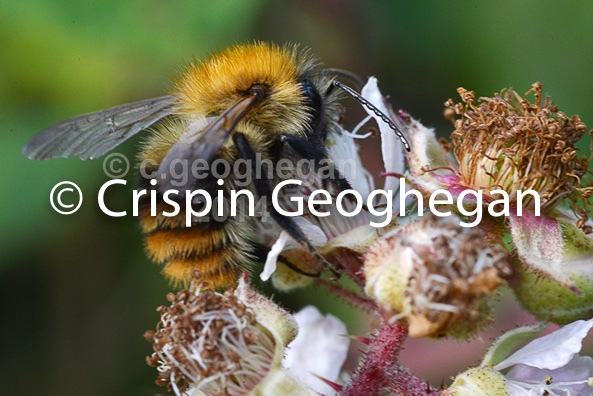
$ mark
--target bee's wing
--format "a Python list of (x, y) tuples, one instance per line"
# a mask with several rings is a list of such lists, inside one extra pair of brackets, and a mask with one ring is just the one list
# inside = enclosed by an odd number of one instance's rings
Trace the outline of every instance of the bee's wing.
[(22, 151), (23, 155), (34, 160), (43, 160), (60, 157), (67, 158), (78, 156), (83, 160), (96, 158), (106, 153), (140, 131), (149, 127), (157, 121), (173, 113), (176, 98), (172, 96), (164, 96), (156, 98), (128, 104), (97, 112), (79, 116), (69, 119), (42, 131), (33, 137), (25, 146)]
[[(158, 172), (160, 179), (159, 191), (164, 192), (171, 189), (182, 191), (189, 190), (197, 180), (207, 175), (195, 175), (194, 166), (196, 162), (201, 160), (209, 163), (214, 160), (218, 152), (227, 141), (237, 124), (260, 99), (256, 96), (248, 96), (241, 99), (222, 114), (216, 118), (204, 128), (196, 132), (189, 130), (169, 149), (159, 166)], [(183, 161), (183, 170), (187, 173), (181, 176), (175, 169), (178, 160)]]

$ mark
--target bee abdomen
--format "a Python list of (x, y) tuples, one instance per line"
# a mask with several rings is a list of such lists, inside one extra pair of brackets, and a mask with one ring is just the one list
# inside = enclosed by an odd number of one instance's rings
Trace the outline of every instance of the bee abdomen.
[(141, 224), (146, 234), (146, 249), (150, 257), (160, 263), (164, 264), (163, 271), (164, 275), (176, 284), (188, 285), (193, 279), (194, 270), (200, 272), (201, 280), (206, 282), (213, 287), (227, 287), (235, 284), (241, 274), (252, 260), (252, 247), (246, 237), (250, 228), (243, 217), (230, 217), (222, 221), (216, 221), (210, 218), (208, 222), (194, 224), (190, 227), (186, 227), (182, 221), (174, 221), (178, 217), (166, 218), (148, 216), (150, 207), (142, 207)]

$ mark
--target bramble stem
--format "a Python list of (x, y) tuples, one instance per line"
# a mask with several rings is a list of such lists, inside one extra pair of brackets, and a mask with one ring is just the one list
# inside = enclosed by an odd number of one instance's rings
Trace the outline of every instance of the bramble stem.
[(370, 312), (375, 312), (378, 308), (375, 302), (353, 291), (346, 289), (335, 281), (329, 281), (320, 278), (316, 280), (317, 284), (326, 288), (334, 293), (339, 297), (345, 301), (353, 306), (365, 311)]
[(397, 363), (398, 355), (407, 335), (407, 330), (398, 323), (390, 324), (384, 320), (383, 325), (373, 334), (367, 351), (362, 362), (349, 384), (345, 386), (339, 394), (341, 396), (392, 394), (406, 396), (439, 395), (441, 392), (415, 376), (406, 368)]

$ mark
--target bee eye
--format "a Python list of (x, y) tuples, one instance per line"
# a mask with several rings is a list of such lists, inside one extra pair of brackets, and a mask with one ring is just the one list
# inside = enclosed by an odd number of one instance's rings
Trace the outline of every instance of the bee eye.
[(266, 91), (264, 87), (261, 85), (253, 85), (249, 90), (249, 95), (256, 96), (260, 98), (260, 99), (264, 99), (266, 95)]

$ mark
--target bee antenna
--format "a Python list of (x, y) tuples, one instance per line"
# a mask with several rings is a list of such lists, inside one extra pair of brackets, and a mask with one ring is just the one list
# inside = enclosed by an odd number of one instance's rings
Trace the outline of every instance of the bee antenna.
[(364, 81), (356, 74), (352, 72), (343, 69), (335, 68), (328, 68), (321, 71), (322, 75), (331, 75), (343, 78), (348, 80), (352, 82), (358, 90), (362, 90), (364, 85)]
[(334, 81), (333, 84), (343, 90), (355, 99), (364, 106), (375, 113), (379, 117), (392, 129), (399, 138), (407, 151), (410, 152), (411, 150), (410, 145), (408, 141), (399, 128), (394, 124), (392, 120), (375, 106), (357, 92), (351, 88), (343, 84), (338, 81)]

